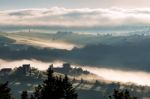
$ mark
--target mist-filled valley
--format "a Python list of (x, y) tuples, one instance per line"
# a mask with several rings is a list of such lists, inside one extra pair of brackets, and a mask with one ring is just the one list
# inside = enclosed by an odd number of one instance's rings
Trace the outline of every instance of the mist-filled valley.
[[(150, 68), (149, 65), (150, 57), (149, 53), (150, 47), (149, 43), (150, 39), (150, 36), (145, 34), (138, 35), (138, 34), (127, 35), (125, 36), (120, 35), (116, 36), (109, 34), (103, 35), (99, 34), (95, 35), (89, 34), (83, 34), (68, 32), (46, 33), (19, 32), (15, 33), (1, 33), (0, 44), (1, 42), (0, 54), (0, 58), (3, 60), (7, 61), (28, 60), (37, 60), (39, 61), (52, 63), (53, 62), (66, 62), (79, 66), (87, 67), (85, 66), (93, 67), (110, 69), (117, 70), (125, 71), (138, 72), (144, 72), (148, 74), (149, 75)], [(48, 46), (53, 42), (57, 43), (57, 44), (53, 44), (56, 45), (56, 46)]]
[[(59, 32), (51, 34), (53, 33), (48, 34), (40, 33), (1, 33), (1, 47), (0, 51), (1, 55), (1, 59), (9, 60), (28, 59), (36, 59), (42, 61), (48, 62), (57, 60), (79, 65), (92, 66), (109, 68), (113, 68), (125, 70), (131, 70), (135, 71), (138, 70), (145, 71), (149, 72), (150, 68), (149, 67), (149, 57), (150, 57), (149, 53), (150, 45), (149, 47), (150, 36), (148, 35), (138, 35), (138, 34), (123, 36), (114, 36), (109, 34), (103, 35), (80, 34), (73, 33), (67, 32), (68, 33), (63, 32)], [(58, 43), (59, 47), (58, 49), (57, 44), (53, 44), (57, 46), (49, 46), (52, 42), (54, 43)]]
[[(129, 33), (125, 35), (116, 34), (112, 34), (108, 33), (104, 34), (97, 33), (97, 34), (66, 32), (56, 32), (51, 33), (37, 32), (31, 30), (26, 32), (0, 32), (0, 69), (7, 68), (14, 68), (13, 72), (9, 76), (5, 77), (2, 76), (1, 81), (6, 81), (7, 80), (11, 82), (10, 85), (13, 90), (13, 95), (19, 99), (17, 93), (20, 94), (22, 89), (27, 90), (32, 93), (33, 87), (40, 83), (42, 79), (32, 80), (30, 82), (26, 79), (35, 79), (37, 74), (34, 74), (35, 78), (31, 76), (27, 77), (22, 76), (26, 81), (22, 79), (18, 78), (14, 78), (14, 71), (18, 68), (23, 64), (31, 64), (33, 67), (38, 69), (43, 72), (48, 68), (50, 64), (54, 64), (54, 68), (62, 68), (62, 63), (70, 63), (72, 66), (72, 68), (81, 68), (86, 71), (90, 72), (90, 75), (85, 74), (77, 75), (75, 76), (77, 81), (72, 84), (77, 88), (79, 95), (79, 99), (91, 99), (91, 95), (87, 97), (87, 94), (93, 95), (97, 99), (107, 97), (106, 93), (111, 94), (114, 88), (123, 88), (133, 91), (131, 87), (135, 88), (133, 93), (141, 99), (140, 97), (144, 97), (143, 99), (148, 99), (150, 95), (148, 95), (150, 83), (150, 56), (149, 52), (150, 48), (150, 35), (142, 33), (140, 34)], [(137, 94), (142, 92), (140, 92), (142, 87), (146, 88), (143, 93), (143, 96)], [(68, 75), (71, 77), (74, 77), (74, 73), (71, 76), (71, 70)], [(23, 85), (25, 81), (28, 85)], [(99, 83), (103, 87), (99, 88)], [(14, 82), (13, 79), (17, 79)], [(120, 87), (118, 87), (118, 82), (119, 84)], [(84, 84), (82, 81), (83, 78)]]

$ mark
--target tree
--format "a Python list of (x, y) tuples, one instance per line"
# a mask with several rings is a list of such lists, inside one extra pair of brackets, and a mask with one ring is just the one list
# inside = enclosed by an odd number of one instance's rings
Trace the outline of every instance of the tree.
[(12, 99), (12, 97), (10, 93), (10, 89), (11, 90), (8, 86), (8, 82), (7, 82), (3, 84), (0, 84), (0, 99)]
[(76, 99), (77, 97), (77, 93), (76, 95), (75, 90), (72, 85), (69, 81), (68, 77), (67, 76), (66, 74), (63, 80), (63, 84), (64, 94), (64, 98), (67, 99)]
[(109, 99), (137, 99), (137, 97), (131, 95), (128, 90), (120, 90), (114, 89), (113, 94), (112, 96), (109, 96)]
[(77, 99), (77, 93), (76, 95), (75, 90), (72, 85), (69, 81), (68, 77), (67, 76), (66, 74), (64, 78), (60, 77), (62, 76), (57, 77), (59, 76), (55, 76), (53, 75), (54, 71), (52, 70), (53, 66), (52, 64), (48, 69), (47, 72), (47, 79), (43, 81), (43, 84), (38, 86), (38, 87), (35, 88), (35, 91), (33, 95), (32, 94), (32, 99), (48, 99), (46, 98), (53, 99), (62, 99), (60, 98), (67, 99)]
[(23, 91), (21, 95), (21, 99), (28, 99), (28, 95), (27, 91)]
[(33, 95), (31, 95), (29, 99), (35, 99)]
[(45, 98), (51, 97), (53, 99), (59, 99), (60, 97), (57, 93), (58, 84), (57, 86), (58, 82), (57, 80), (53, 75), (52, 64), (49, 69), (47, 71), (47, 78), (43, 83), (43, 85), (41, 91), (41, 98), (43, 99), (47, 99)]
[(42, 88), (40, 84), (39, 86), (35, 88), (35, 91), (33, 96), (32, 94), (30, 98), (34, 98), (33, 97), (36, 99), (40, 99), (41, 95), (41, 90)]

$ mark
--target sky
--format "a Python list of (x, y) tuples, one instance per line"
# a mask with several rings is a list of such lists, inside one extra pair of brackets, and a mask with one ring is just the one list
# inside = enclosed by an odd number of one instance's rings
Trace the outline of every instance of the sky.
[(0, 9), (16, 9), (33, 8), (50, 8), (55, 6), (59, 7), (70, 8), (109, 8), (113, 7), (130, 8), (146, 8), (150, 6), (150, 4), (149, 0), (0, 0)]
[(109, 26), (136, 25), (150, 25), (150, 10), (149, 5), (150, 7), (150, 2), (147, 1), (149, 0), (87, 0), (35, 0), (0, 0), (0, 27), (1, 29), (1, 25), (10, 26), (22, 26), (26, 27), (27, 25), (40, 26), (47, 26), (52, 28), (58, 30), (58, 27), (64, 29), (64, 30), (68, 28), (71, 30), (78, 30), (82, 29), (84, 30), (91, 29), (95, 30), (100, 27), (104, 26), (105, 27)]
[(6, 10), (1, 10), (0, 13), (0, 25), (8, 25), (25, 26), (29, 25), (34, 26), (47, 26), (52, 27), (57, 29), (57, 27), (66, 28), (78, 28), (76, 29), (82, 28), (87, 29), (99, 27), (104, 26), (106, 27), (111, 26), (132, 25), (150, 25), (150, 9), (148, 8), (134, 8), (130, 9), (120, 8), (97, 8), (93, 9), (89, 8), (70, 8), (56, 7), (53, 7), (49, 8), (28, 8), (24, 9)]

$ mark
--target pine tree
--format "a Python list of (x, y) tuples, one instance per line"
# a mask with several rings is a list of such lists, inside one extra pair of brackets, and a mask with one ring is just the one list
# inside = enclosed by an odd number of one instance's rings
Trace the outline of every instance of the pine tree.
[(68, 77), (67, 76), (66, 74), (63, 80), (63, 84), (64, 94), (64, 98), (67, 99), (76, 99), (77, 97), (77, 93), (76, 95), (75, 90), (72, 85), (69, 81)]
[(8, 87), (8, 82), (7, 82), (3, 84), (0, 84), (0, 99), (12, 99), (10, 92), (11, 89)]
[(32, 94), (29, 99), (36, 99)]
[(39, 86), (35, 88), (35, 90), (34, 95), (32, 95), (31, 94), (32, 99), (33, 97), (34, 96), (35, 99), (41, 99), (41, 90), (42, 88), (40, 84)]
[(28, 99), (28, 95), (27, 91), (23, 91), (21, 95), (21, 99)]
[(42, 99), (46, 99), (47, 97), (51, 97), (53, 99), (58, 99), (56, 97), (57, 93), (56, 95), (57, 92), (55, 92), (56, 90), (57, 85), (56, 84), (56, 80), (54, 76), (53, 75), (52, 64), (49, 69), (47, 71), (47, 79), (44, 81), (42, 90), (41, 91), (41, 97)]
[(114, 89), (113, 94), (112, 96), (109, 96), (109, 99), (137, 99), (137, 97), (131, 95), (128, 90), (120, 90)]
[(43, 84), (38, 86), (38, 87), (35, 88), (35, 92), (34, 93), (30, 99), (63, 99), (61, 98), (66, 99), (77, 99), (77, 94), (75, 93), (75, 89), (73, 88), (71, 83), (70, 83), (68, 78), (67, 75), (63, 78), (60, 76), (61, 77), (55, 76), (53, 74), (53, 69), (52, 71), (53, 65), (51, 65), (49, 69), (47, 71), (47, 79), (43, 81)]

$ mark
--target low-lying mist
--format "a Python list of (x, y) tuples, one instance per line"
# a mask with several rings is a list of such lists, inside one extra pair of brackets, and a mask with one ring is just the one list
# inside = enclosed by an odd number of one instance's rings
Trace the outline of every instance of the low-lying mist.
[(18, 44), (22, 44), (29, 45), (41, 48), (47, 48), (62, 49), (71, 50), (75, 47), (80, 47), (78, 45), (72, 44), (68, 42), (60, 41), (55, 41), (51, 39), (47, 39), (49, 40), (43, 38), (31, 37), (27, 36), (26, 38), (26, 36), (16, 35), (7, 35), (7, 37), (16, 41), (15, 43)]
[[(114, 82), (129, 83), (131, 84), (132, 83), (139, 85), (145, 85), (150, 86), (150, 73), (142, 71), (128, 71), (106, 68), (102, 68), (87, 66), (82, 66), (72, 65), (72, 67), (80, 67), (84, 69), (85, 70), (87, 70), (96, 75), (82, 75), (78, 77), (75, 78), (77, 79), (79, 79), (84, 78), (82, 79), (90, 81), (97, 80), (107, 81), (112, 82), (110, 81)], [(0, 59), (1, 66), (0, 67), (1, 68), (14, 68), (22, 65), (23, 64), (31, 64), (31, 66), (39, 69), (40, 70), (46, 70), (49, 66), (50, 64), (54, 64), (54, 67), (62, 67), (63, 61), (46, 62), (44, 62), (36, 60), (32, 59), (34, 60), (24, 60), (8, 61)]]
[(91, 72), (92, 73), (93, 73), (99, 76), (104, 78), (106, 80), (114, 81), (124, 83), (134, 83), (140, 85), (146, 85), (150, 86), (150, 74), (149, 72), (139, 71), (126, 71), (114, 69), (102, 68), (92, 67), (88, 66), (90, 67), (82, 67), (85, 69)]
[(23, 59), (23, 60), (9, 61), (1, 59), (0, 60), (0, 69), (5, 68), (15, 68), (23, 65), (24, 64), (31, 64), (31, 66), (39, 69), (40, 70), (47, 70), (50, 65), (53, 64), (55, 68), (56, 67), (61, 67), (64, 62), (60, 61), (46, 62), (39, 61), (34, 59), (28, 60)]

